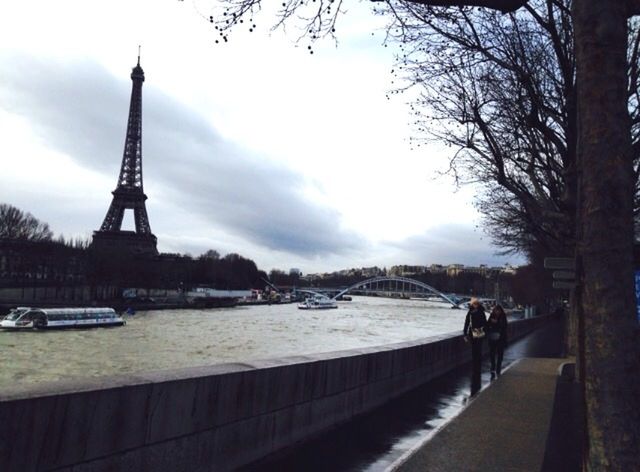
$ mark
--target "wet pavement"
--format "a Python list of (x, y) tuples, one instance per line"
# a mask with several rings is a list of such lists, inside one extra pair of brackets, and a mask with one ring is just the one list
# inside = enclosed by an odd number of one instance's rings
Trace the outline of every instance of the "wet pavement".
[[(388, 468), (416, 446), (435, 434), (439, 428), (457, 416), (472, 396), (491, 383), (488, 359), (484, 361), (480, 385), (472, 381), (470, 364), (458, 368), (345, 425), (334, 429), (296, 448), (276, 454), (266, 460), (243, 469), (249, 471), (380, 471)], [(508, 346), (504, 354), (503, 371), (516, 360), (526, 357), (560, 357), (562, 353), (562, 322), (555, 321)]]
[[(399, 472), (448, 472), (453, 471), (476, 472), (494, 471), (527, 472), (541, 471), (550, 472), (558, 469), (542, 468), (544, 462), (549, 429), (552, 419), (554, 400), (559, 371), (566, 358), (526, 358), (518, 360), (498, 379), (474, 397), (474, 400), (433, 437), (421, 444), (403, 459), (395, 470)], [(572, 472), (571, 469), (559, 469), (563, 472)]]

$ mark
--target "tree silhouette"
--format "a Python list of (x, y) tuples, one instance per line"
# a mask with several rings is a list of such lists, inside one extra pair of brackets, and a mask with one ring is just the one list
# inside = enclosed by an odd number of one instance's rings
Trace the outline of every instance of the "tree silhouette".
[(42, 222), (35, 218), (32, 214), (23, 212), (23, 211), (11, 205), (4, 203), (0, 203), (0, 238), (27, 241), (47, 241), (52, 239), (53, 234), (47, 223)]
[[(640, 1), (573, 0), (570, 10), (574, 33), (574, 49), (576, 68), (577, 137), (573, 143), (576, 147), (576, 249), (577, 283), (574, 299), (584, 319), (584, 353), (579, 356), (579, 370), (584, 383), (589, 443), (585, 462), (589, 470), (640, 470), (640, 407), (640, 333), (636, 317), (633, 278), (633, 210), (636, 182), (631, 134), (632, 124), (629, 114), (627, 46), (629, 17), (640, 13)], [(275, 25), (298, 21), (304, 34), (312, 40), (335, 33), (336, 20), (341, 12), (342, 1), (303, 2), (298, 0), (283, 0)], [(392, 13), (395, 6), (407, 4), (452, 7), (451, 12), (468, 7), (485, 7), (508, 13), (529, 7), (534, 1), (517, 0), (386, 0), (375, 3), (385, 5)], [(224, 14), (211, 16), (210, 20), (226, 41), (231, 30), (246, 19), (252, 20), (262, 4), (261, 0), (226, 0)]]

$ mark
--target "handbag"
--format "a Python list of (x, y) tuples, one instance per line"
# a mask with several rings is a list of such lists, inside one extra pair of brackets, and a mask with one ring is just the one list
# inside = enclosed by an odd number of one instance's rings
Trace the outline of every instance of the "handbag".
[(496, 331), (489, 333), (489, 340), (494, 342), (500, 340), (501, 335), (500, 334), (499, 332), (494, 332)]
[(474, 339), (482, 339), (485, 335), (483, 328), (470, 328), (471, 336)]

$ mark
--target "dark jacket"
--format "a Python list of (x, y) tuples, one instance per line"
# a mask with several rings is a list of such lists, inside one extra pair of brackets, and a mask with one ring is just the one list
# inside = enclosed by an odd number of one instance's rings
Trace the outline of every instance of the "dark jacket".
[(479, 306), (478, 308), (473, 308), (469, 310), (466, 316), (463, 331), (464, 336), (470, 336), (470, 326), (473, 328), (484, 328), (487, 322), (483, 306)]
[(495, 332), (500, 333), (500, 337), (499, 341), (506, 345), (507, 341), (507, 320), (506, 315), (503, 313), (494, 318), (490, 315), (487, 321), (486, 325), (485, 330), (488, 336), (490, 343), (491, 339), (490, 333)]

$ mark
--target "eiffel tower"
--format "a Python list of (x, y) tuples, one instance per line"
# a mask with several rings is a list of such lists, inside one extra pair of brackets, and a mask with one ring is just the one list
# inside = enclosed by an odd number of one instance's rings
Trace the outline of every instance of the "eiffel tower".
[[(116, 188), (112, 193), (113, 198), (100, 229), (94, 232), (92, 245), (94, 249), (99, 250), (126, 252), (143, 255), (157, 255), (157, 238), (152, 234), (145, 204), (147, 197), (143, 190), (142, 161), (142, 85), (145, 79), (143, 70), (140, 65), (140, 54), (137, 64), (132, 70), (131, 78), (133, 82), (124, 150), (120, 172)], [(134, 211), (135, 231), (122, 230), (123, 217), (127, 209)]]

